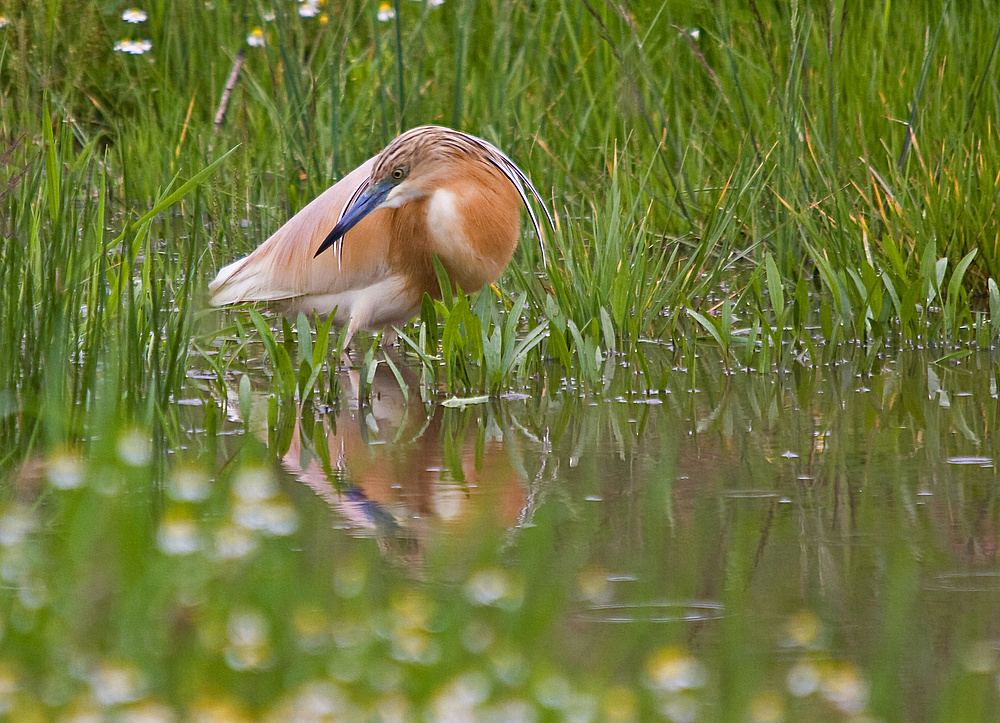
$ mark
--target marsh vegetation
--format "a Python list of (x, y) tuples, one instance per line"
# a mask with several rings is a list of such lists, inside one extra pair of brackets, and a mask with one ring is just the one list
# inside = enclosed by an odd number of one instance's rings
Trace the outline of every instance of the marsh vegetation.
[[(996, 434), (1000, 289), (1000, 93), (996, 61), (1000, 24), (989, 0), (853, 3), (642, 3), (487, 0), (256, 3), (180, 0), (133, 8), (96, 0), (82, 3), (26, 2), (0, 6), (0, 360), (0, 711), (19, 720), (98, 716), (158, 720), (330, 719), (335, 720), (990, 720), (998, 704)], [(497, 144), (529, 174), (554, 216), (545, 262), (527, 235), (497, 287), (429, 299), (390, 352), (360, 334), (345, 353), (339, 331), (321, 320), (207, 308), (206, 284), (218, 268), (255, 247), (306, 203), (405, 129), (425, 122), (459, 127)], [(223, 116), (218, 104), (237, 60), (241, 67)]]

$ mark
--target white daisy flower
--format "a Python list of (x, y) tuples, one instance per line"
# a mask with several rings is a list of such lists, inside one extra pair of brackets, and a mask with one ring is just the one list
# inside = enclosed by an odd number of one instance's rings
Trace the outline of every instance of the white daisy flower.
[(124, 39), (115, 43), (113, 50), (117, 52), (121, 52), (134, 55), (141, 55), (151, 50), (152, 44), (150, 40), (136, 40)]
[(129, 8), (124, 11), (121, 17), (124, 22), (135, 24), (145, 22), (148, 18), (147, 12), (138, 8)]
[(263, 47), (266, 42), (262, 28), (258, 26), (259, 27), (254, 28), (247, 38), (247, 44), (253, 47)]

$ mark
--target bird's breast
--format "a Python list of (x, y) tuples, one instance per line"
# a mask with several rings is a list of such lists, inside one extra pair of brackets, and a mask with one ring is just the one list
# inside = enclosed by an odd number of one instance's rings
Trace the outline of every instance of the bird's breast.
[(431, 250), (439, 256), (454, 280), (466, 291), (472, 291), (497, 278), (509, 260), (516, 242), (518, 230), (518, 208), (503, 209), (505, 198), (498, 205), (497, 200), (473, 187), (464, 189), (443, 187), (435, 190), (429, 197), (426, 208), (427, 234), (431, 243)]
[(427, 222), (429, 234), (435, 246), (435, 252), (442, 256), (458, 255), (462, 256), (470, 254), (469, 241), (465, 232), (458, 195), (445, 187), (434, 191), (430, 198), (427, 208)]

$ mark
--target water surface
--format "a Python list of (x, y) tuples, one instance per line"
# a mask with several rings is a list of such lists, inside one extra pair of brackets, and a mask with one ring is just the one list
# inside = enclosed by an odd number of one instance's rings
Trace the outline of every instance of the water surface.
[(182, 440), (161, 452), (147, 431), (112, 421), (90, 444), (26, 462), (12, 480), (1, 514), (0, 708), (13, 719), (216, 720), (991, 720), (997, 704), (1000, 567), (997, 562), (997, 402), (989, 354), (940, 365), (928, 354), (909, 353), (886, 361), (881, 372), (862, 376), (846, 365), (781, 376), (728, 373), (710, 364), (670, 371), (667, 388), (634, 393), (612, 378), (604, 394), (539, 390), (455, 406), (424, 400), (413, 369), (406, 395), (385, 364), (372, 377), (370, 395), (359, 395), (360, 370), (341, 370), (342, 395), (335, 406), (277, 404), (264, 382), (252, 396), (252, 417), (242, 421), (235, 376), (226, 407), (193, 372)]

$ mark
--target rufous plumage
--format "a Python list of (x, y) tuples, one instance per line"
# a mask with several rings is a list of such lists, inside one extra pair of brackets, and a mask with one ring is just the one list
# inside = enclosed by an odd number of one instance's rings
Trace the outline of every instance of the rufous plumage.
[(541, 230), (526, 193), (532, 194), (552, 223), (541, 197), (524, 172), (496, 147), (477, 137), (439, 126), (420, 126), (398, 136), (382, 152), (360, 165), (298, 212), (252, 253), (222, 268), (209, 286), (212, 306), (248, 302), (270, 302), (285, 314), (335, 315), (335, 323), (348, 326), (348, 339), (358, 329), (377, 331), (402, 326), (419, 313), (424, 292), (439, 298), (439, 286), (432, 259), (436, 253), (452, 283), (468, 293), (496, 280), (508, 264), (518, 243), (521, 207), (527, 209), (540, 244)]

